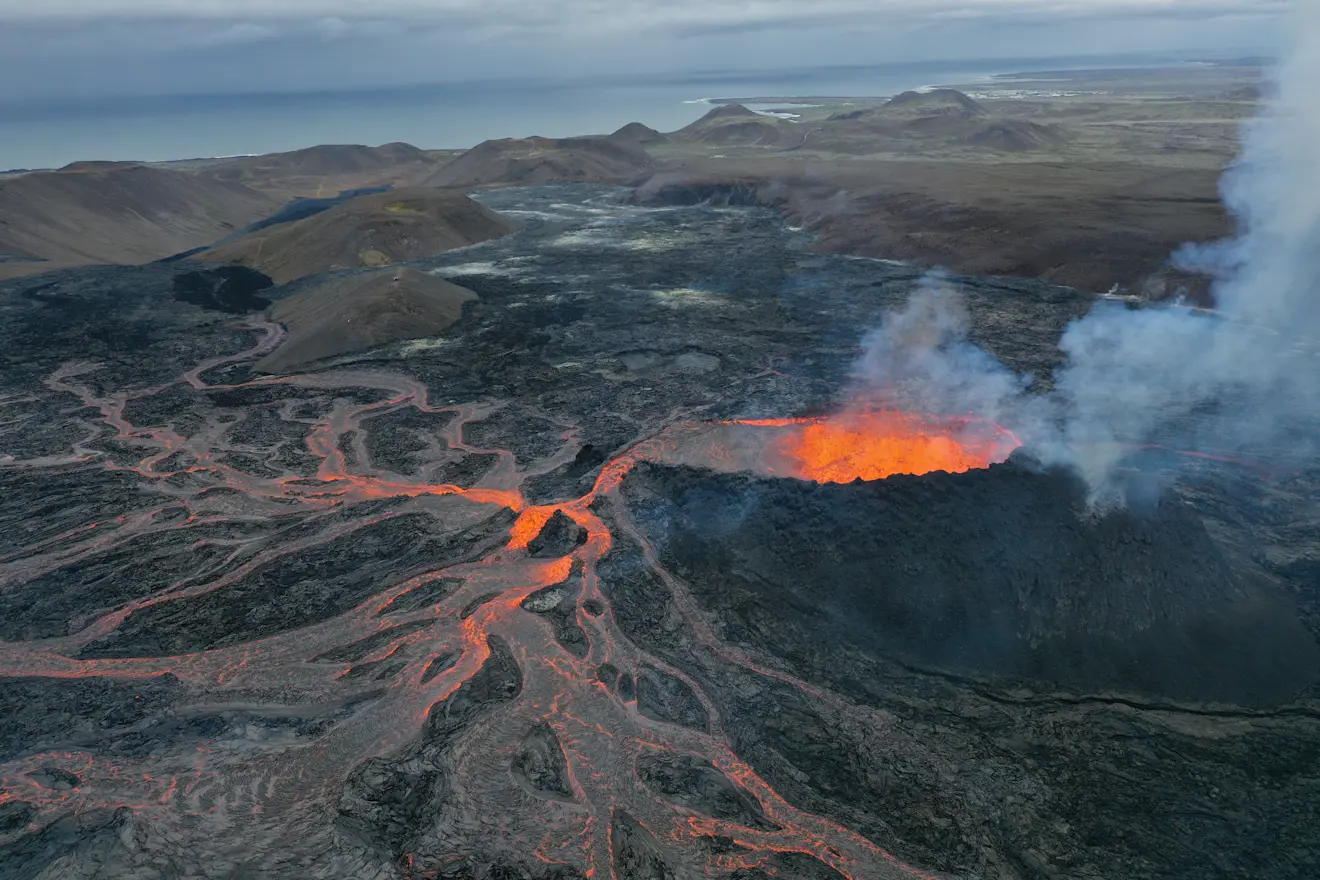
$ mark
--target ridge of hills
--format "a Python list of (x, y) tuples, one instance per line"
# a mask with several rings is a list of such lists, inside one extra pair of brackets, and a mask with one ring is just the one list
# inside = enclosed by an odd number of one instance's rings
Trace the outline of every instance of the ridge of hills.
[(995, 115), (981, 103), (954, 89), (937, 89), (927, 92), (905, 92), (880, 105), (832, 115), (825, 121), (833, 126), (832, 132), (823, 132), (821, 136), (847, 148), (859, 140), (918, 148), (922, 145), (940, 144), (947, 147), (974, 148), (1010, 153), (1047, 149), (1065, 144), (1073, 133), (1064, 126)]
[(199, 178), (238, 183), (287, 199), (297, 197), (321, 197), (345, 190), (414, 185), (445, 164), (431, 154), (407, 143), (396, 142), (374, 147), (359, 145), (322, 145), (286, 152), (232, 159), (198, 168), (194, 172)]
[(925, 92), (905, 91), (881, 105), (829, 115), (821, 125), (807, 126), (750, 110), (739, 104), (722, 105), (670, 136), (674, 139), (691, 143), (738, 147), (797, 149), (814, 136), (818, 143), (836, 146), (843, 152), (858, 150), (861, 142), (917, 145), (931, 142), (1010, 153), (1046, 149), (1066, 143), (1070, 132), (1061, 125), (1046, 125), (1025, 120), (997, 118), (981, 103), (954, 89), (937, 89)]
[(440, 168), (420, 183), (425, 186), (448, 187), (475, 187), (495, 184), (528, 185), (557, 182), (627, 183), (655, 168), (655, 160), (638, 144), (622, 137), (606, 137), (497, 139), (485, 141)]
[(671, 135), (673, 139), (694, 143), (727, 146), (768, 147), (782, 147), (801, 142), (804, 130), (794, 124), (778, 118), (757, 113), (739, 104), (726, 104), (713, 109), (699, 119)]
[(425, 151), (406, 143), (397, 142), (375, 147), (360, 145), (319, 145), (288, 152), (236, 158), (210, 168), (206, 176), (240, 182), (264, 172), (279, 170), (310, 174), (330, 175), (390, 168), (407, 161), (423, 161), (429, 158)]

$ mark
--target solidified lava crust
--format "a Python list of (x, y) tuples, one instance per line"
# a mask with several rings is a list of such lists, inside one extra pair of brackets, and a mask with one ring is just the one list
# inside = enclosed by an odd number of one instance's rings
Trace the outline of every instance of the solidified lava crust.
[[(642, 878), (1198, 877), (1270, 866), (1275, 877), (1312, 877), (1320, 849), (1306, 801), (1320, 772), (1312, 688), (1314, 633), (1298, 627), (1272, 577), (1306, 569), (1304, 540), (1268, 545), (1279, 571), (1253, 568), (1216, 536), (1247, 519), (1275, 538), (1296, 533), (1219, 493), (1221, 465), (1210, 461), (1192, 513), (1174, 498), (1151, 519), (1087, 520), (1068, 481), (999, 462), (1009, 449), (981, 447), (962, 473), (816, 485), (773, 454), (804, 412), (827, 412), (855, 356), (856, 328), (901, 301), (917, 278), (903, 268), (819, 257), (765, 211), (624, 208), (607, 189), (564, 186), (483, 195), (523, 223), (520, 233), (433, 262), (483, 298), (447, 336), (342, 358), (300, 375), (258, 377), (250, 368), (284, 338), (241, 297), (174, 298), (177, 267), (78, 271), (0, 287), (0, 713), (0, 876), (44, 878)], [(984, 342), (1016, 370), (1046, 372), (1058, 362), (1057, 333), (1087, 303), (1071, 291), (963, 281)], [(1215, 645), (1243, 661), (1233, 675), (1210, 652)], [(1312, 493), (1309, 474), (1270, 491)]]
[(785, 607), (798, 609), (827, 643), (839, 642), (937, 670), (1029, 681), (1076, 691), (1142, 694), (1147, 697), (1244, 705), (1269, 705), (1285, 701), (1320, 677), (1320, 655), (1297, 618), (1295, 606), (1248, 586), (1228, 565), (1199, 520), (1177, 502), (1097, 514), (1087, 507), (1085, 487), (1069, 471), (1045, 471), (1022, 456), (984, 469), (834, 485), (645, 465), (630, 478), (625, 494), (643, 504), (637, 519), (667, 569), (687, 584), (698, 602), (732, 620), (761, 617)]

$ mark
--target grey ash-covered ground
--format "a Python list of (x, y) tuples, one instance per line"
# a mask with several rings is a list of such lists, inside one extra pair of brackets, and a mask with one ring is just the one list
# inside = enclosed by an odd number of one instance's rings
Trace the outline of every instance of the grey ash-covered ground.
[[(1320, 871), (1320, 697), (1314, 682), (1320, 599), (1316, 470), (1269, 476), (1204, 459), (1179, 468), (1156, 510), (1098, 523), (1082, 514), (1070, 481), (1015, 462), (985, 471), (829, 487), (702, 469), (666, 444), (702, 422), (826, 413), (845, 391), (861, 332), (903, 301), (919, 276), (900, 265), (817, 255), (767, 211), (624, 206), (613, 189), (561, 186), (489, 193), (482, 200), (524, 224), (516, 235), (423, 263), (481, 296), (443, 338), (393, 345), (288, 377), (261, 378), (251, 367), (280, 337), (253, 309), (299, 287), (259, 289), (187, 264), (66, 272), (0, 286), (0, 837), (0, 877), (690, 878), (864, 878), (926, 875), (976, 878), (1313, 877)], [(1011, 367), (1048, 379), (1061, 327), (1090, 306), (1088, 297), (1039, 284), (961, 279), (978, 341)]]

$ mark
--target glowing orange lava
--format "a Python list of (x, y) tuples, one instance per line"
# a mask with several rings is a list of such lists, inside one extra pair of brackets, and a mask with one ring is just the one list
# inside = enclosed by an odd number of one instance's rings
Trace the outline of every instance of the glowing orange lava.
[(1001, 462), (1022, 444), (1010, 432), (995, 424), (973, 419), (953, 419), (883, 410), (850, 413), (830, 418), (798, 420), (781, 424), (795, 428), (776, 442), (775, 450), (795, 476), (823, 483), (846, 483), (856, 479), (877, 480), (900, 474), (919, 475), (939, 471), (959, 473)]
[[(25, 461), (0, 454), (0, 470), (57, 468), (98, 459), (107, 471), (136, 474), (162, 498), (0, 555), (0, 583), (20, 583), (151, 537), (236, 521), (261, 523), (296, 515), (311, 527), (293, 537), (239, 541), (199, 534), (192, 547), (224, 546), (225, 565), (204, 576), (187, 577), (81, 620), (65, 636), (0, 644), (0, 679), (171, 679), (222, 703), (273, 692), (294, 706), (374, 694), (314, 740), (235, 760), (213, 758), (209, 742), (178, 754), (119, 757), (86, 750), (25, 753), (0, 762), (0, 806), (19, 802), (32, 811), (26, 828), (0, 826), (0, 847), (67, 815), (124, 806), (172, 848), (205, 833), (215, 846), (245, 848), (299, 824), (362, 760), (395, 756), (484, 669), (498, 643), (518, 667), (518, 686), (500, 712), (462, 721), (469, 737), (448, 771), (474, 809), (501, 808), (480, 822), (503, 835), (513, 850), (588, 878), (626, 880), (611, 821), (621, 810), (688, 864), (681, 876), (726, 877), (747, 871), (786, 878), (774, 865), (775, 854), (801, 853), (823, 863), (844, 880), (934, 880), (859, 833), (794, 806), (735, 751), (716, 704), (696, 679), (634, 643), (617, 619), (600, 564), (618, 543), (662, 584), (694, 642), (713, 656), (842, 712), (840, 699), (725, 642), (637, 524), (619, 487), (633, 468), (645, 462), (837, 481), (988, 466), (1020, 445), (1010, 433), (988, 422), (874, 411), (817, 419), (676, 423), (615, 453), (585, 495), (535, 504), (524, 493), (525, 478), (573, 462), (583, 448), (576, 429), (561, 435), (562, 448), (531, 462), (519, 462), (511, 450), (470, 446), (463, 433), (497, 409), (491, 403), (432, 404), (427, 384), (408, 376), (356, 370), (261, 378), (233, 386), (207, 382), (210, 370), (263, 356), (284, 338), (282, 327), (256, 320), (235, 326), (263, 334), (247, 351), (210, 358), (166, 385), (104, 393), (76, 381), (95, 365), (65, 364), (47, 378), (46, 387), (100, 414), (101, 425), (65, 455)], [(454, 529), (493, 521), (480, 505), (496, 505), (514, 515), (507, 538), (467, 562), (447, 562), (398, 582), (382, 580), (378, 594), (337, 615), (304, 626), (180, 655), (83, 659), (83, 650), (150, 609), (223, 591), (266, 567), (400, 516), (426, 511)], [(182, 385), (212, 392), (285, 385), (316, 414), (307, 419), (286, 406), (278, 414), (316, 463), (314, 478), (301, 468), (250, 473), (232, 432), (248, 411), (237, 405), (233, 422), (211, 419), (189, 436), (173, 424), (134, 426), (125, 413), (130, 404)], [(765, 824), (702, 815), (647, 792), (638, 770), (643, 756), (659, 752), (704, 759), (756, 804)], [(374, 461), (367, 441), (379, 418), (403, 410), (451, 417), (435, 437), (436, 460), (403, 474)], [(549, 728), (561, 753), (567, 795), (509, 797), (501, 771), (524, 746), (527, 728)], [(698, 728), (658, 721), (642, 712), (637, 694), (607, 685), (609, 669), (619, 684), (648, 668), (684, 683), (709, 719)], [(587, 536), (552, 559), (528, 552), (556, 513), (573, 521)], [(496, 460), (474, 485), (432, 481), (449, 454)], [(527, 600), (555, 586), (553, 603), (581, 637), (570, 642)], [(100, 434), (147, 453), (134, 465), (92, 445)], [(403, 878), (439, 877), (408, 850), (397, 859)], [(77, 779), (77, 785), (47, 786), (51, 766)], [(336, 394), (345, 387), (378, 392), (357, 403)], [(382, 500), (415, 499), (410, 505), (353, 507)], [(733, 849), (712, 849), (711, 840), (730, 841)]]

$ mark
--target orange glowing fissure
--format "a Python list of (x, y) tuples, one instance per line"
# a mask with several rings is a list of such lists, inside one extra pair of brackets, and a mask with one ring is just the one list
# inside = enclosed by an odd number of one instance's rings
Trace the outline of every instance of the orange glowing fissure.
[(870, 481), (901, 474), (920, 475), (936, 472), (960, 473), (1002, 462), (1022, 444), (1009, 430), (990, 422), (970, 417), (953, 418), (885, 410), (844, 413), (830, 418), (767, 420), (742, 423), (757, 426), (793, 428), (774, 443), (773, 448), (783, 463), (777, 470), (785, 475), (825, 483), (845, 483), (860, 479)]

